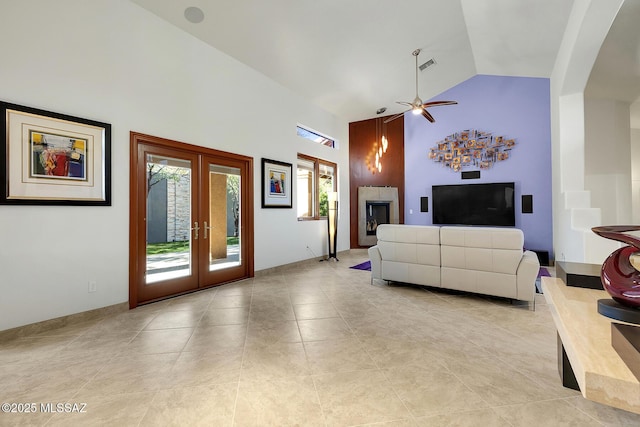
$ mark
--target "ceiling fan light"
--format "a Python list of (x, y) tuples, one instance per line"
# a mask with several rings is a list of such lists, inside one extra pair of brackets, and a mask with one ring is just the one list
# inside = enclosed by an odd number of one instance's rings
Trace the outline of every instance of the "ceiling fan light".
[(418, 107), (413, 107), (412, 110), (412, 114), (416, 115), (420, 115), (422, 112), (422, 108)]

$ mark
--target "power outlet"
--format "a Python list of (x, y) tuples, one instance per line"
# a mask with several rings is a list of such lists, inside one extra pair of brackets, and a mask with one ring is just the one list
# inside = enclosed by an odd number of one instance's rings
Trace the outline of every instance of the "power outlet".
[(95, 281), (89, 281), (88, 284), (88, 292), (91, 293), (96, 292), (97, 290), (97, 282)]

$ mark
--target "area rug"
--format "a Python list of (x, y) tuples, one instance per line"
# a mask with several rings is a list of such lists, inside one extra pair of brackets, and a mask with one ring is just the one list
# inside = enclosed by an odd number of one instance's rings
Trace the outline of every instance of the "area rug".
[(541, 277), (551, 277), (550, 273), (549, 272), (546, 268), (540, 266), (539, 270), (535, 283), (536, 289), (536, 293), (542, 294), (541, 279)]
[(370, 261), (366, 261), (366, 262), (352, 266), (349, 268), (360, 270), (364, 270), (369, 271), (371, 270), (371, 266)]
[(542, 277), (549, 277), (551, 276), (549, 272), (546, 268), (542, 267), (540, 267), (537, 277), (539, 278)]

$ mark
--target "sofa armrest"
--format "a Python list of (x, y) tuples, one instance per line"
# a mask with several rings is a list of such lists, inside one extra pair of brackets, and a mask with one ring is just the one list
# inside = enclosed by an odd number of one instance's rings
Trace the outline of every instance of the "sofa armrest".
[(516, 273), (517, 277), (517, 299), (524, 301), (534, 301), (536, 291), (535, 290), (535, 282), (539, 272), (540, 264), (537, 255), (531, 251), (525, 251), (519, 265)]
[(376, 245), (369, 248), (368, 251), (371, 267), (372, 280), (375, 279), (382, 279), (381, 268), (381, 254), (377, 245)]

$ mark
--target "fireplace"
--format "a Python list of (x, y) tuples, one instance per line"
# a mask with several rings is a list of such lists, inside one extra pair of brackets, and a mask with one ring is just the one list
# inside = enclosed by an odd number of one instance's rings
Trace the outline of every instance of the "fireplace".
[(388, 202), (366, 201), (366, 236), (375, 236), (376, 232), (377, 226), (381, 224), (389, 224), (389, 211), (390, 203)]
[(379, 224), (399, 224), (399, 212), (398, 191), (398, 187), (381, 187), (365, 186), (363, 187), (358, 187), (358, 244), (365, 247), (377, 244), (376, 229)]

